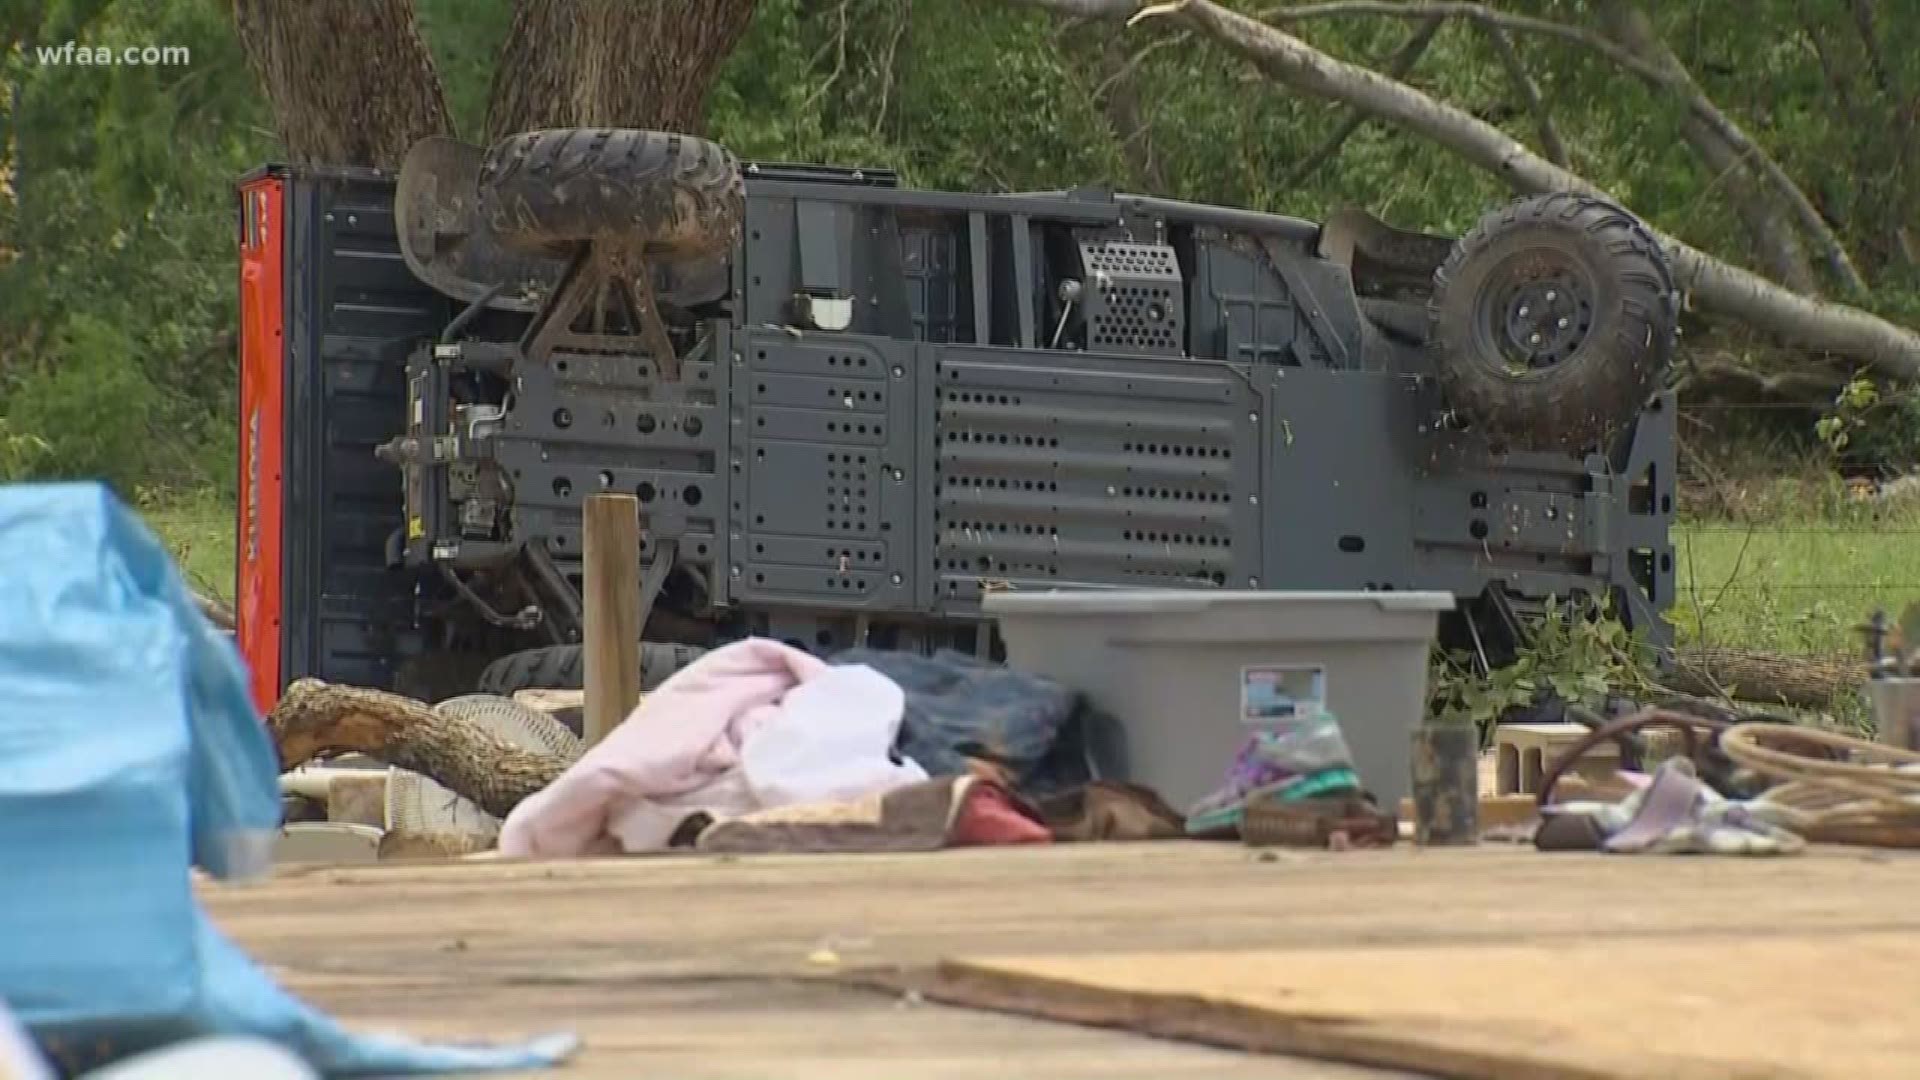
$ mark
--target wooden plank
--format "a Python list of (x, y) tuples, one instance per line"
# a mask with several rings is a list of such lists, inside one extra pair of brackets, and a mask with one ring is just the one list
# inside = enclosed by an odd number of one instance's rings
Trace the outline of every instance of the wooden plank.
[(1920, 890), (1920, 856), (1830, 848), (1784, 859), (1700, 859), (1555, 854), (1492, 845), (1458, 851), (1248, 852), (1236, 845), (1170, 842), (960, 850), (922, 855), (709, 857), (689, 856), (526, 863), (505, 860), (282, 871), (259, 885), (206, 887), (207, 907), (222, 926), (278, 962), (379, 973), (423, 964), (452, 978), (563, 967), (583, 977), (810, 973), (806, 957), (822, 942), (833, 942), (849, 965), (927, 965), (951, 956), (1219, 947), (1223, 941), (1251, 949), (1376, 944), (1561, 942), (1572, 936), (1677, 938), (1714, 931), (1776, 934), (1783, 925), (1868, 930), (1920, 926), (1909, 899)]
[[(873, 1072), (888, 1053), (900, 1055), (894, 1075), (1004, 1077), (1006, 1046), (1049, 1045), (1032, 1075), (1081, 1076), (1062, 1064), (1078, 1052), (1124, 1076), (1118, 1067), (1152, 1040), (1053, 1042), (1047, 1026), (973, 1028), (893, 996), (865, 995), (868, 1006), (807, 1004), (794, 1022), (750, 1007), (771, 989), (803, 982), (809, 993), (830, 993), (819, 981), (906, 977), (956, 957), (1028, 954), (1099, 956), (1119, 951), (1320, 950), (1361, 947), (1558, 950), (1577, 940), (1605, 949), (1679, 946), (1707, 936), (1736, 934), (1755, 942), (1813, 929), (1832, 934), (1920, 930), (1910, 899), (1920, 888), (1920, 856), (1822, 847), (1799, 857), (1763, 860), (1546, 854), (1500, 844), (1448, 851), (1250, 852), (1234, 844), (1170, 843), (1065, 845), (874, 856), (652, 857), (534, 864), (501, 860), (285, 870), (258, 885), (201, 887), (215, 922), (287, 983), (357, 1025), (466, 1038), (581, 1024), (588, 1055), (568, 1076), (808, 1077)], [(838, 1009), (860, 1018), (833, 1047), (796, 1045), (811, 1015), (829, 1043)], [(1586, 995), (1585, 1023), (1604, 1025), (1640, 1004)], [(739, 1009), (706, 1015), (690, 987), (723, 987)], [(435, 994), (355, 989), (353, 979), (458, 988)], [(1164, 1075), (1205, 1074), (1195, 1058)]]
[(600, 742), (634, 707), (640, 688), (639, 653), (640, 559), (639, 502), (633, 495), (605, 493), (588, 496), (584, 507), (583, 534), (585, 693), (583, 740), (588, 748)]
[[(359, 1029), (403, 1030), (413, 1036), (460, 1040), (508, 1037), (564, 1028), (582, 1035), (583, 1053), (561, 1070), (505, 1075), (530, 1080), (625, 1080), (653, 1076), (710, 1080), (1002, 1080), (1009, 1048), (1017, 1047), (1023, 1075), (1056, 1080), (1417, 1080), (1411, 1076), (1355, 1067), (1329, 1070), (1324, 1063), (1243, 1055), (1220, 1049), (945, 1006), (811, 981), (689, 978), (622, 985), (571, 983), (562, 971), (541, 982), (528, 981), (507, 993), (445, 983), (393, 979), (358, 982), (340, 977), (290, 979), (297, 991)], [(494, 1011), (482, 1018), (479, 1001)]]
[(1758, 1077), (1816, 1080), (1906, 1080), (1920, 1060), (1920, 944), (1909, 931), (1833, 935), (1805, 925), (1773, 939), (1724, 934), (1674, 941), (1262, 951), (1146, 952), (1100, 956), (990, 957), (949, 962), (927, 986), (925, 993), (939, 1000), (1201, 1040), (1266, 1052), (1297, 1052), (1373, 1066), (1425, 1070), (1462, 1080), (1745, 1080)]

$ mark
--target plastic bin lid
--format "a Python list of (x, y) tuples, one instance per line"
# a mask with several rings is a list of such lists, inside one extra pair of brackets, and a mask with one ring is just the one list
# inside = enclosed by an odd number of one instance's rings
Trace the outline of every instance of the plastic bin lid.
[(1030, 616), (1072, 616), (1102, 614), (1168, 614), (1201, 612), (1232, 606), (1295, 607), (1305, 605), (1369, 605), (1387, 614), (1452, 611), (1457, 604), (1452, 593), (1427, 591), (1214, 591), (1194, 589), (1076, 589), (1038, 591), (993, 591), (982, 595), (982, 608), (985, 613)]

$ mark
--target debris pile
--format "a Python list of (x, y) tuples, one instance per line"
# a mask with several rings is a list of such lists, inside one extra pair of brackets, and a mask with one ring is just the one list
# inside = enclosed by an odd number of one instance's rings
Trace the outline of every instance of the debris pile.
[[(710, 651), (645, 695), (605, 741), (589, 749), (541, 711), (576, 710), (579, 692), (524, 691), (514, 700), (473, 694), (434, 706), (389, 692), (300, 680), (292, 684), (268, 718), (290, 792), (318, 790), (330, 799), (324, 814), (341, 833), (374, 827), (386, 830), (373, 846), (385, 859), (467, 853), (495, 846), (506, 857), (548, 858), (678, 851), (815, 851), (926, 850), (975, 844), (1249, 838), (1242, 819), (1295, 822), (1286, 830), (1264, 829), (1265, 841), (1331, 847), (1391, 845), (1398, 834), (1396, 815), (1378, 809), (1360, 784), (1336, 717), (1322, 713), (1253, 735), (1217, 792), (1184, 813), (1146, 787), (1096, 776), (1079, 737), (1091, 708), (1081, 694), (1044, 677), (949, 651), (929, 656), (857, 648), (823, 659), (771, 639), (747, 638)], [(311, 763), (347, 756), (388, 764), (385, 798), (359, 801), (386, 809), (378, 820), (344, 806), (357, 798), (351, 773), (333, 769), (331, 783), (313, 783)], [(437, 833), (394, 812), (399, 785), (445, 791), (443, 821), (467, 815), (466, 823)], [(474, 707), (521, 713), (524, 731), (546, 723), (546, 736), (511, 739), (475, 720)]]

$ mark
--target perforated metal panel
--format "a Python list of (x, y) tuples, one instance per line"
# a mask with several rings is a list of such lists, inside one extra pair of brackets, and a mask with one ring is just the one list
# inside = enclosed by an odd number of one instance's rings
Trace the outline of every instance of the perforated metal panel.
[(910, 343), (858, 337), (761, 335), (751, 340), (743, 358), (746, 371), (735, 384), (745, 406), (735, 412), (746, 431), (735, 464), (745, 479), (732, 508), (733, 531), (745, 540), (737, 555), (736, 595), (750, 599), (903, 610), (912, 606), (911, 547), (913, 540), (913, 394)]
[(1176, 255), (1171, 246), (1118, 240), (1082, 241), (1079, 246), (1086, 279), (1084, 299), (1089, 351), (1163, 355), (1175, 355), (1183, 351), (1185, 316), (1184, 284)]
[(1093, 583), (1146, 587), (1242, 587), (1258, 572), (1260, 524), (1254, 498), (1258, 472), (1256, 410), (1247, 384), (1223, 366), (1209, 364), (1171, 370), (1162, 362), (1090, 356), (1073, 360), (948, 347), (939, 366), (932, 562), (937, 602), (950, 608), (972, 607), (983, 588)]
[(496, 456), (514, 489), (513, 524), (517, 536), (543, 543), (563, 574), (578, 575), (584, 546), (581, 515), (584, 498), (599, 491), (635, 494), (649, 535), (679, 542), (678, 560), (708, 574), (726, 558), (724, 530), (719, 526), (729, 495), (730, 474), (721, 464), (728, 436), (721, 403), (730, 369), (704, 356), (684, 359), (682, 381), (662, 381), (649, 360), (569, 352), (556, 354), (551, 366), (528, 363), (516, 367), (516, 399), (497, 442)]

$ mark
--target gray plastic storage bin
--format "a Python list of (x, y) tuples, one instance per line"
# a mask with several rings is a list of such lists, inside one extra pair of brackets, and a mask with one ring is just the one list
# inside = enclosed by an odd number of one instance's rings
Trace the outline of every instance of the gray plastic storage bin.
[(1104, 776), (1148, 785), (1182, 812), (1222, 784), (1236, 753), (1251, 733), (1275, 718), (1325, 708), (1337, 715), (1363, 783), (1390, 812), (1410, 790), (1411, 738), (1424, 717), (1429, 655), (1440, 613), (1455, 607), (1451, 594), (1422, 592), (1206, 592), (1195, 590), (1080, 590), (1053, 592), (990, 592), (983, 597), (983, 609), (998, 620), (1010, 665), (1061, 681), (1083, 692), (1117, 723), (1088, 732), (1093, 760)]

